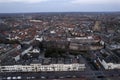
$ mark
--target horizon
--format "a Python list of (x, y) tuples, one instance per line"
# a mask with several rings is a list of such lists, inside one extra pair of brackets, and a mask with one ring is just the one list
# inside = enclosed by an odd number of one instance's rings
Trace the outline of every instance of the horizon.
[(74, 11), (70, 12), (72, 11), (59, 12), (55, 11), (57, 12), (13, 12), (1, 13), (0, 14), (32, 14), (45, 13), (120, 13), (120, 11), (97, 11), (85, 12), (80, 11), (78, 12)]
[(39, 12), (119, 12), (120, 10), (120, 1), (118, 0), (0, 0), (0, 13), (31, 13), (31, 12), (33, 13), (36, 12), (34, 13)]

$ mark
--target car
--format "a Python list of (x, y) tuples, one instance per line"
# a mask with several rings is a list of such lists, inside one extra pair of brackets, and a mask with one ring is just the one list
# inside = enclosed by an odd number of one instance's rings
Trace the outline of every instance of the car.
[(58, 78), (62, 79), (65, 77), (61, 76)]
[(22, 79), (22, 77), (20, 76), (17, 77), (18, 80)]
[(31, 79), (31, 77), (27, 77), (27, 79)]
[(71, 77), (76, 78), (76, 76), (74, 75)]
[(35, 79), (35, 77), (33, 76), (30, 78)]
[(18, 79), (16, 77), (12, 77), (13, 80), (14, 80)]
[(46, 77), (45, 76), (41, 76), (41, 79), (46, 79)]
[(7, 77), (7, 80), (11, 80), (11, 77)]

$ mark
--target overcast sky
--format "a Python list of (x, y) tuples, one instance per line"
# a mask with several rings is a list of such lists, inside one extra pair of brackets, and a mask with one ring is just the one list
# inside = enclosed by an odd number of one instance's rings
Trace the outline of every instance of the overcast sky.
[(96, 12), (111, 11), (120, 11), (120, 0), (0, 0), (0, 13), (9, 13), (24, 12)]

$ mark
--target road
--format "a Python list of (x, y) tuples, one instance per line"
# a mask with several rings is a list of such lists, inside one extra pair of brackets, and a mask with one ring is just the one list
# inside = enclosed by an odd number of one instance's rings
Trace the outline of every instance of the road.
[[(115, 78), (120, 77), (120, 70), (110, 70), (108, 71), (78, 71), (64, 72), (43, 72), (29, 73), (0, 73), (0, 76), (2, 80), (7, 80), (8, 77), (12, 77), (10, 78), (17, 77), (21, 77), (21, 80), (25, 80), (29, 78), (29, 80), (40, 79), (51, 79), (66, 78), (92, 78), (96, 80), (99, 80), (99, 78), (110, 77), (117, 77)], [(9, 80), (14, 80), (12, 79), (11, 79)], [(120, 80), (119, 78), (118, 80)]]
[(0, 58), (2, 60), (6, 58), (6, 56), (9, 56), (10, 54), (11, 53), (18, 50), (17, 48), (14, 48), (10, 50), (4, 54), (1, 55)]

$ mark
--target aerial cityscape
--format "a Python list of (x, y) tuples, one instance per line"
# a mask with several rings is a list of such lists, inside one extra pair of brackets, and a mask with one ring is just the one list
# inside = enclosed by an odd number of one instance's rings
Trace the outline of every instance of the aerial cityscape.
[[(120, 1), (106, 0), (107, 1), (101, 0), (96, 1), (94, 0), (83, 0), (85, 1), (77, 0), (70, 0), (67, 2), (67, 0), (51, 0), (51, 4), (49, 0), (25, 0), (27, 1), (21, 0), (8, 0), (6, 1), (0, 0), (0, 80), (120, 80), (120, 8)], [(89, 5), (84, 8), (80, 9), (84, 5)], [(119, 6), (117, 7), (111, 7), (109, 6)], [(101, 8), (100, 5), (104, 5)], [(20, 7), (22, 8), (17, 8)]]
[[(14, 80), (18, 79), (23, 80), (30, 79), (28, 80), (43, 79), (60, 79), (75, 78), (74, 80), (78, 78), (85, 80), (98, 80), (103, 79), (107, 80), (107, 78), (111, 80), (116, 79), (114, 80), (119, 80), (120, 78), (120, 70), (119, 72), (120, 66), (120, 30), (120, 21), (119, 23), (120, 17), (120, 13), (27, 13), (25, 14), (1, 14), (0, 19), (1, 17), (0, 24), (0, 65), (0, 75), (1, 79), (6, 80)], [(52, 72), (53, 74), (50, 73)]]

